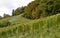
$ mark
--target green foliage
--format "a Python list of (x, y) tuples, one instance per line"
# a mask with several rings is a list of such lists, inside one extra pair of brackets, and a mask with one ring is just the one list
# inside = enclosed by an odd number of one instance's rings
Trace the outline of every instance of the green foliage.
[[(59, 13), (60, 11), (59, 12), (60, 6), (59, 8), (60, 2), (59, 3), (60, 0), (42, 0), (39, 2), (39, 6), (40, 6), (42, 10), (45, 10), (45, 14), (47, 15), (51, 15)], [(58, 8), (57, 9), (57, 7), (58, 7)]]
[(25, 13), (21, 16), (28, 19), (31, 19), (31, 17), (26, 13)]
[[(56, 13), (60, 13), (60, 1), (58, 0), (38, 0), (34, 1), (28, 4), (28, 6), (26, 6), (26, 7), (21, 9), (21, 10), (20, 12), (20, 8), (18, 8), (15, 10), (13, 10), (13, 15), (12, 13), (13, 17), (15, 15), (19, 15), (14, 17), (8, 18), (4, 21), (1, 21), (0, 19), (0, 27), (4, 27), (5, 28), (0, 28), (0, 38), (10, 38), (8, 37), (13, 38), (19, 38), (17, 37), (21, 38), (25, 37), (26, 38), (60, 38), (60, 14), (59, 14)], [(24, 17), (31, 19), (37, 19), (38, 19), (39, 20), (30, 20), (23, 18)], [(22, 16), (18, 14), (23, 14), (23, 9), (25, 13), (24, 13), (23, 17), (20, 17)], [(50, 17), (48, 17), (39, 19), (38, 18), (42, 17), (46, 17), (44, 16), (48, 16)], [(6, 17), (7, 17), (7, 15), (3, 15)], [(53, 15), (52, 17), (48, 15)], [(52, 14), (56, 14), (58, 15), (55, 15)], [(10, 21), (5, 21), (8, 20)], [(11, 26), (9, 26), (10, 24)], [(12, 25), (11, 24), (12, 22)]]
[(26, 6), (24, 10), (28, 17), (29, 16), (32, 20), (33, 18), (32, 14), (35, 8), (37, 7), (38, 3), (36, 1), (32, 1), (32, 2), (27, 5), (29, 6)]
[(59, 13), (60, 13), (60, 1), (58, 0), (36, 0), (34, 1), (33, 1), (26, 6), (24, 10), (26, 14), (27, 18), (33, 19), (37, 19), (41, 17), (44, 17), (52, 15)]
[(24, 13), (24, 8), (26, 7), (18, 7), (15, 11), (13, 8), (12, 12), (12, 16), (18, 15)]
[(2, 18), (7, 18), (11, 16), (8, 14), (4, 14), (4, 17)]
[(8, 21), (0, 21), (0, 29), (2, 27), (6, 27), (12, 24)]
[(0, 16), (0, 19), (2, 19), (2, 16)]
[(40, 16), (41, 12), (41, 10), (39, 6), (36, 6), (38, 7), (34, 7), (36, 8), (32, 10), (32, 19), (36, 19), (40, 18), (41, 14)]
[[(25, 23), (19, 24), (18, 24), (11, 26), (6, 27), (2, 29), (0, 29), (0, 35), (1, 33), (0, 37), (5, 36), (3, 37), (8, 37), (9, 34), (11, 36), (9, 37), (15, 36), (17, 38), (17, 34), (18, 36), (18, 37), (22, 35), (22, 37), (21, 38), (26, 34), (28, 35), (24, 36), (30, 38), (28, 36), (32, 37), (33, 36), (37, 38), (38, 37), (38, 38), (41, 37), (46, 38), (44, 37), (48, 38), (47, 37), (51, 38), (60, 37), (60, 35), (59, 37), (60, 33), (57, 32), (60, 32), (59, 28), (60, 30), (60, 23), (59, 18), (60, 20), (60, 14), (56, 14), (58, 15), (51, 16), (49, 17), (36, 20), (28, 21), (30, 22), (23, 24)], [(24, 34), (24, 35), (21, 34), (25, 33)], [(6, 34), (9, 33), (8, 35)], [(39, 34), (40, 36), (38, 36)], [(24, 30), (23, 31), (23, 29), (24, 29)], [(36, 35), (36, 33), (37, 33), (37, 34)], [(43, 35), (41, 35), (41, 34), (42, 34)]]

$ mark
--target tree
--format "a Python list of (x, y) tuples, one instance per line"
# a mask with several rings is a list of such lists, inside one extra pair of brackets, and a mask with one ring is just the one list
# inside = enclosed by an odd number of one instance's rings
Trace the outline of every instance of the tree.
[(0, 19), (2, 19), (2, 16), (0, 16)]
[(60, 13), (60, 0), (37, 0), (33, 1), (26, 6), (24, 10), (25, 13), (27, 14), (25, 15), (32, 19), (36, 19), (42, 17), (44, 17), (52, 15), (59, 13)]
[(39, 6), (37, 6), (37, 8), (36, 6), (34, 10), (33, 8), (32, 15), (33, 18), (31, 19), (36, 19), (40, 18), (41, 11), (40, 13), (41, 10)]
[(59, 11), (60, 7), (60, 0), (52, 0), (48, 2), (47, 5), (47, 9), (46, 9), (48, 14), (52, 15), (55, 14), (60, 13), (60, 9)]
[(51, 15), (56, 14), (58, 13), (56, 12), (60, 12), (60, 0), (36, 0), (34, 1), (38, 2), (40, 7), (43, 12), (43, 16)]
[(15, 14), (15, 10), (13, 8), (12, 12), (12, 16), (16, 15)]
[(18, 7), (15, 11), (13, 8), (12, 12), (12, 16), (18, 15), (24, 13), (24, 8), (26, 7)]
[(33, 18), (32, 13), (32, 12), (35, 8), (36, 6), (37, 8), (38, 4), (36, 1), (33, 1), (27, 5), (24, 10), (24, 11), (27, 15), (28, 16), (32, 19)]
[(8, 14), (4, 14), (4, 17), (2, 18), (6, 18), (11, 16)]

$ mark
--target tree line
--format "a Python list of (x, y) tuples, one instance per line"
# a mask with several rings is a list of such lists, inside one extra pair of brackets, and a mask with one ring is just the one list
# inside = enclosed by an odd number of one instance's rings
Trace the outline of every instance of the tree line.
[[(39, 18), (48, 16), (53, 15), (59, 13), (60, 13), (60, 0), (36, 0), (31, 2), (26, 6), (22, 7), (18, 7), (15, 11), (13, 8), (12, 12), (12, 16), (20, 15), (20, 14), (24, 13), (23, 17), (30, 19), (39, 19)], [(4, 14), (4, 18), (9, 17), (11, 16), (7, 14)], [(2, 18), (0, 15), (0, 20)]]

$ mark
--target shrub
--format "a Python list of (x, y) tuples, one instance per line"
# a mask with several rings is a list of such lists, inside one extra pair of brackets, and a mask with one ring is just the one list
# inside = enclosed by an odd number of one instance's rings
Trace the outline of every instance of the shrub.
[(11, 23), (8, 21), (3, 21), (1, 22), (0, 23), (0, 27), (6, 27), (10, 25)]

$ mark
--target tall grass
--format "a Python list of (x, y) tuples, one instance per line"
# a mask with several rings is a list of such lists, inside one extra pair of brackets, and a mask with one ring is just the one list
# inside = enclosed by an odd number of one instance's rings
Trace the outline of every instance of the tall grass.
[[(9, 38), (7, 37), (13, 38), (25, 38), (23, 37), (28, 38), (60, 38), (60, 14), (56, 14), (58, 15), (55, 15), (44, 18), (36, 20), (32, 20), (32, 21), (26, 23), (18, 24), (10, 26), (4, 28), (0, 28), (0, 38)], [(14, 36), (15, 37), (13, 37), (13, 36)]]

